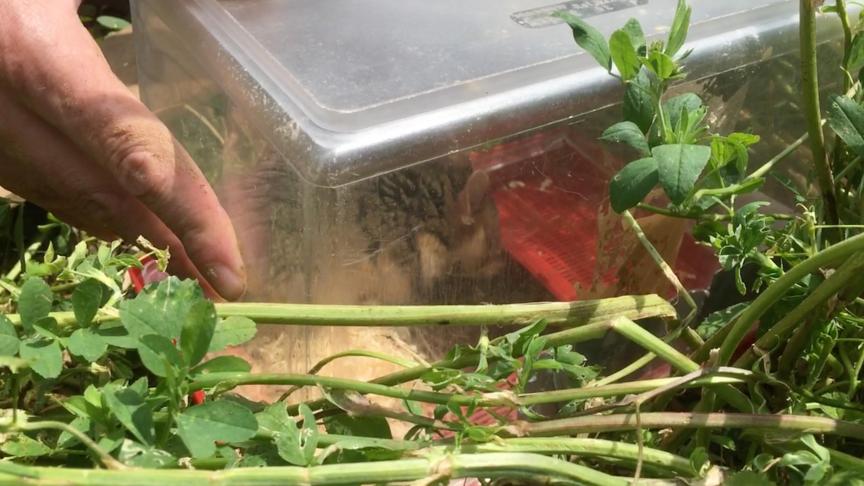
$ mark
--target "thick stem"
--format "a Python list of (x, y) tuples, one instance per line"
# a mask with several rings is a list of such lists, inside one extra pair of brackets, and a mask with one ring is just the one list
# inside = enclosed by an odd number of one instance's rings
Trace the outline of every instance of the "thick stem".
[[(605, 398), (645, 393), (671, 385), (675, 385), (681, 379), (677, 378), (660, 378), (654, 379), (620, 383), (600, 386), (593, 386), (571, 389), (565, 389), (525, 394), (518, 396), (519, 403), (525, 406), (565, 402), (575, 400), (582, 400), (594, 398)], [(680, 385), (681, 388), (687, 388), (702, 387), (714, 385), (735, 384), (745, 382), (741, 378), (727, 376), (714, 376), (694, 380)]]
[(838, 224), (839, 220), (833, 176), (829, 161), (826, 155), (824, 139), (821, 123), (821, 113), (817, 69), (817, 61), (815, 23), (815, 2), (811, 0), (800, 0), (799, 31), (801, 63), (801, 80), (803, 95), (803, 107), (806, 120), (814, 167), (822, 197), (824, 201), (825, 219), (830, 224)]
[[(401, 451), (414, 455), (456, 453), (464, 454), (485, 453), (532, 453), (548, 455), (573, 455), (581, 457), (604, 458), (635, 463), (639, 457), (638, 447), (633, 444), (600, 439), (563, 437), (547, 438), (497, 438), (494, 442), (473, 444), (465, 442), (457, 448), (448, 440), (434, 442), (427, 445), (413, 441), (377, 439), (369, 439), (353, 436), (321, 434), (318, 443), (319, 447), (335, 446), (341, 442), (366, 443), (365, 447), (373, 448), (380, 447)], [(689, 459), (657, 449), (643, 447), (642, 456), (644, 463), (659, 469), (664, 469), (684, 477), (694, 477), (698, 474), (691, 466)], [(193, 468), (215, 470), (224, 469), (229, 460), (222, 458), (191, 460)]]
[[(582, 301), (492, 305), (424, 306), (364, 306), (251, 303), (216, 303), (216, 310), (219, 317), (243, 316), (260, 323), (291, 325), (334, 326), (447, 326), (515, 325), (526, 325), (544, 319), (549, 325), (582, 325), (608, 321), (613, 318), (623, 316), (635, 320), (653, 317), (675, 317), (675, 309), (657, 294)], [(50, 314), (62, 327), (76, 323), (73, 312), (55, 312)], [(94, 321), (101, 322), (118, 319), (115, 312), (101, 312)], [(7, 317), (15, 324), (20, 323), (20, 316), (8, 313)]]
[(628, 481), (573, 463), (537, 454), (521, 453), (446, 454), (423, 458), (348, 464), (339, 464), (304, 467), (239, 468), (217, 471), (140, 469), (121, 471), (66, 469), (42, 467), (29, 467), (7, 462), (0, 463), (0, 485), (16, 486), (23, 483), (34, 485), (62, 484), (68, 486), (116, 486), (150, 484), (165, 486), (235, 486), (239, 485), (276, 486), (287, 484), (321, 485), (374, 484), (428, 480), (437, 481), (470, 477), (511, 479), (541, 476), (592, 485), (627, 486)]
[(439, 404), (455, 403), (461, 405), (469, 405), (480, 400), (482, 396), (457, 395), (430, 391), (405, 389), (357, 380), (311, 375), (280, 373), (248, 373), (220, 372), (202, 375), (189, 384), (189, 390), (194, 391), (216, 387), (222, 390), (232, 389), (242, 385), (283, 385), (306, 386), (320, 386), (326, 388), (355, 391), (359, 393), (376, 395), (400, 399)]
[(533, 438), (523, 438), (501, 439), (489, 443), (464, 445), (458, 450), (463, 453), (519, 452), (564, 455), (573, 455), (584, 457), (612, 458), (629, 461), (635, 463), (640, 457), (645, 464), (669, 470), (686, 477), (693, 477), (697, 474), (692, 467), (688, 459), (661, 450), (644, 447), (641, 451), (636, 445), (624, 442), (618, 442), (600, 439), (557, 437), (553, 439)]
[(842, 260), (859, 251), (864, 250), (864, 233), (848, 239), (827, 248), (792, 267), (763, 291), (744, 311), (732, 326), (722, 343), (718, 353), (717, 366), (726, 366), (744, 336), (761, 316), (784, 295), (787, 290), (804, 277), (824, 266), (836, 264), (838, 260)]
[[(822, 417), (795, 415), (744, 414), (730, 413), (678, 413), (650, 412), (640, 414), (640, 426), (645, 429), (676, 428), (724, 428), (777, 430), (827, 434), (864, 440), (864, 425)], [(548, 436), (632, 430), (637, 429), (637, 421), (634, 414), (616, 414), (612, 415), (579, 417), (531, 423), (514, 424), (515, 430), (527, 436)]]

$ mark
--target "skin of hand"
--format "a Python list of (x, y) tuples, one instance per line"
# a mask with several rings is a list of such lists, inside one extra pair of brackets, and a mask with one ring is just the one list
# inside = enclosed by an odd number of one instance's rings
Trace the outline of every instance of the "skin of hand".
[(76, 12), (81, 0), (0, 1), (0, 185), (51, 211), (68, 222), (106, 240), (119, 237), (132, 242), (141, 234), (159, 247), (171, 249), (171, 272), (199, 279), (207, 292), (231, 300), (241, 297), (246, 287), (246, 277), (234, 229), (206, 179), (165, 126), (113, 75), (97, 44), (80, 22)]

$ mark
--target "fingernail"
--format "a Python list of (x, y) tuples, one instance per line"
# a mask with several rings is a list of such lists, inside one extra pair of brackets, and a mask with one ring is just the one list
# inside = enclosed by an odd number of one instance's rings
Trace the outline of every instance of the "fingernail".
[(208, 268), (206, 272), (207, 279), (219, 294), (223, 297), (229, 300), (236, 300), (242, 297), (246, 290), (246, 279), (244, 275), (225, 266), (220, 264), (216, 264)]

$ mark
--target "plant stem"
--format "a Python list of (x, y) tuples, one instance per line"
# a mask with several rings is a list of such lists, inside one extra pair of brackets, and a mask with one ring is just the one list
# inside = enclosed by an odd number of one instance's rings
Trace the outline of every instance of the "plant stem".
[(634, 322), (625, 318), (619, 318), (613, 321), (612, 326), (613, 330), (649, 351), (655, 354), (681, 372), (687, 373), (700, 369), (699, 365), (691, 360), (685, 355)]
[(591, 386), (601, 386), (611, 384), (637, 371), (647, 365), (656, 358), (655, 354), (649, 352), (618, 371), (592, 383)]
[[(719, 428), (764, 429), (818, 433), (860, 439), (864, 439), (864, 425), (856, 423), (821, 417), (798, 415), (742, 414), (734, 413), (686, 413), (649, 412), (640, 414), (641, 427), (647, 429), (672, 428)], [(514, 429), (527, 436), (548, 436), (632, 430), (638, 428), (635, 414), (620, 414), (578, 417), (531, 423), (522, 422), (514, 425)]]
[[(543, 319), (550, 325), (581, 325), (607, 321), (615, 317), (624, 316), (635, 320), (652, 317), (676, 317), (675, 309), (667, 302), (657, 295), (625, 296), (606, 299), (578, 301), (495, 305), (419, 306), (365, 306), (253, 303), (216, 303), (216, 312), (221, 317), (241, 316), (266, 324), (329, 326), (469, 326), (492, 325), (526, 325)], [(68, 311), (49, 314), (62, 326), (67, 326), (75, 323), (74, 313)], [(100, 312), (95, 319), (96, 323), (118, 319), (114, 312)], [(15, 324), (20, 323), (20, 315), (8, 313), (7, 317)]]
[(202, 375), (193, 380), (189, 386), (190, 392), (219, 386), (219, 390), (230, 389), (243, 385), (277, 385), (318, 386), (329, 388), (354, 391), (365, 394), (370, 394), (400, 399), (439, 404), (455, 403), (462, 405), (468, 405), (479, 401), (482, 396), (457, 395), (430, 391), (405, 389), (357, 380), (311, 375), (280, 373), (250, 373), (221, 372)]
[[(334, 354), (321, 360), (308, 370), (307, 374), (312, 375), (316, 374), (328, 364), (338, 359), (348, 357), (363, 357), (376, 359), (398, 365), (404, 368), (411, 368), (419, 365), (417, 363), (393, 356), (378, 352), (358, 349), (354, 350), (350, 350)], [(300, 388), (299, 386), (293, 386), (282, 395), (278, 401), (284, 401), (292, 394)]]
[(816, 37), (815, 30), (815, 2), (811, 0), (800, 0), (799, 17), (799, 31), (801, 63), (801, 81), (803, 93), (803, 107), (807, 125), (814, 167), (825, 206), (825, 218), (828, 224), (838, 224), (839, 220), (836, 196), (832, 171), (825, 151), (824, 136), (821, 124), (821, 115), (817, 69)]
[[(500, 439), (490, 443), (464, 445), (459, 449), (459, 453), (518, 452), (565, 455), (574, 455), (582, 457), (606, 457), (635, 462), (640, 456), (640, 451), (636, 445), (624, 442), (619, 442), (600, 439), (557, 437), (553, 439), (535, 438), (520, 438)], [(644, 447), (641, 451), (641, 458), (645, 464), (669, 470), (686, 477), (694, 477), (696, 474), (688, 459), (661, 450)]]
[[(361, 437), (327, 434), (320, 434), (318, 442), (319, 447), (333, 446), (346, 441), (365, 443), (367, 448), (384, 447), (417, 455), (432, 454), (439, 455), (447, 453), (471, 454), (482, 453), (532, 453), (550, 455), (574, 455), (579, 457), (606, 458), (636, 463), (638, 457), (638, 448), (632, 444), (601, 439), (561, 437), (549, 438), (497, 438), (494, 442), (482, 443), (464, 443), (457, 448), (446, 440), (430, 443), (426, 445), (415, 441), (384, 439), (366, 439)], [(697, 473), (691, 466), (689, 459), (657, 449), (644, 448), (642, 457), (645, 463), (659, 469), (663, 469), (685, 477), (695, 477)], [(213, 470), (224, 469), (228, 462), (223, 458), (209, 458), (200, 460), (192, 459), (192, 467)]]
[[(528, 406), (594, 398), (603, 398), (639, 394), (677, 383), (681, 378), (660, 378), (656, 379), (644, 380), (597, 386), (590, 386), (572, 389), (565, 389), (519, 395), (518, 400), (521, 405)], [(727, 376), (714, 376), (694, 380), (681, 385), (681, 388), (691, 388), (715, 385), (743, 383), (743, 379)]]
[(804, 277), (822, 267), (835, 263), (839, 260), (847, 258), (853, 253), (864, 250), (864, 233), (842, 241), (823, 250), (813, 255), (802, 262), (792, 267), (764, 290), (742, 313), (734, 323), (723, 341), (718, 353), (717, 366), (725, 366), (747, 332), (757, 320), (797, 282)]
[(501, 478), (510, 479), (541, 476), (567, 480), (571, 484), (626, 486), (630, 482), (583, 466), (538, 454), (520, 453), (487, 453), (483, 454), (455, 454), (376, 462), (297, 467), (240, 468), (217, 471), (184, 470), (134, 469), (124, 471), (65, 469), (42, 467), (29, 467), (7, 462), (0, 463), (0, 485), (16, 486), (24, 483), (36, 486), (60, 484), (68, 486), (117, 486), (151, 484), (163, 486), (237, 486), (241, 485), (278, 486), (289, 484), (320, 485), (375, 484), (417, 481), (443, 481), (460, 478)]
[(664, 275), (675, 288), (678, 294), (691, 308), (691, 312), (685, 317), (684, 322), (685, 327), (695, 317), (698, 307), (690, 294), (680, 281), (674, 271), (670, 266), (663, 258), (645, 234), (638, 222), (627, 209), (622, 214), (624, 220), (630, 227), (643, 247), (649, 254), (657, 266), (660, 268)]

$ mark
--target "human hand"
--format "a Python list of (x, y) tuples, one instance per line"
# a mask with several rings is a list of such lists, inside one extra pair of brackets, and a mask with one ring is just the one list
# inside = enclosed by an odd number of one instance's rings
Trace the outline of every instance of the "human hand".
[(183, 148), (175, 141), (166, 127), (115, 78), (100, 50), (77, 17), (78, 0), (0, 1), (0, 185), (56, 214), (61, 219), (105, 239), (120, 237), (133, 242), (141, 234), (159, 247), (170, 247), (173, 273), (198, 278), (207, 290), (233, 300), (245, 292), (246, 279), (234, 229), (208, 182)]

